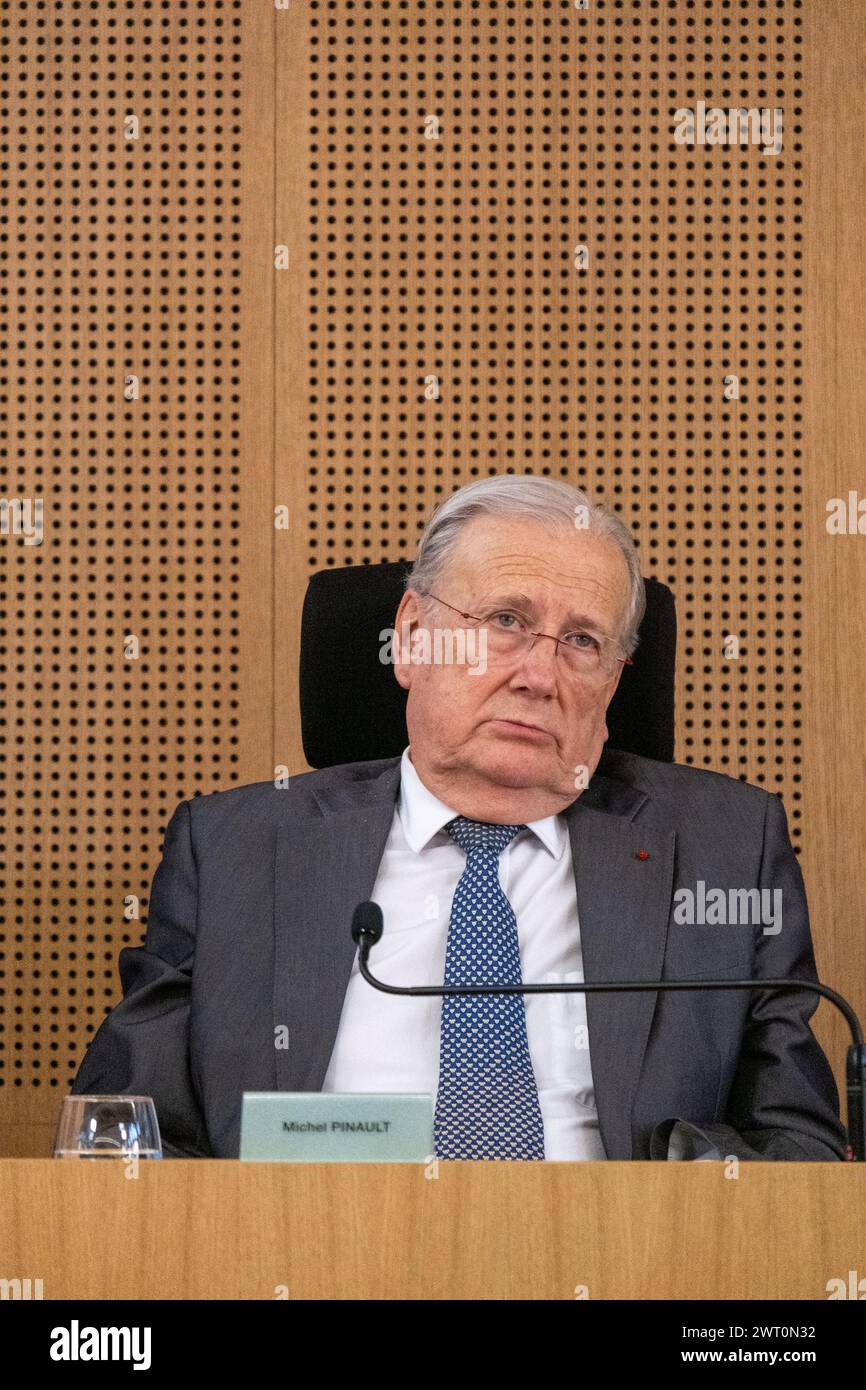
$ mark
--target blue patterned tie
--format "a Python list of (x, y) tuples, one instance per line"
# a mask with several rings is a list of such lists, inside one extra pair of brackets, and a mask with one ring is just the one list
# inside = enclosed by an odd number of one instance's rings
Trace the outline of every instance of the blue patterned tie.
[[(523, 995), (445, 996), (442, 1003), (439, 1082), (434, 1124), (435, 1155), (448, 1159), (544, 1159), (543, 1123), (528, 1044)], [(509, 984), (522, 982), (516, 916), (499, 882), (499, 860), (502, 852), (523, 826), (491, 824), (459, 817), (444, 827), (467, 855), (467, 862), (454, 894), (447, 941), (444, 984)]]

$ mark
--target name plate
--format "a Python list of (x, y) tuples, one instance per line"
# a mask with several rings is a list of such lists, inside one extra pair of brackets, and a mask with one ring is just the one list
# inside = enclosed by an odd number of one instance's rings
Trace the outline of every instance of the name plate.
[(248, 1161), (325, 1162), (425, 1162), (433, 1153), (434, 1098), (431, 1094), (373, 1093), (267, 1092), (242, 1094), (240, 1159)]

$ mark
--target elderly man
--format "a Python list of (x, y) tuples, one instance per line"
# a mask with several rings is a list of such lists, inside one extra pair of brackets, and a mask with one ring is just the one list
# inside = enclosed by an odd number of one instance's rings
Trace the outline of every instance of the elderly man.
[[(435, 1150), (444, 1158), (539, 1159), (669, 1158), (842, 1159), (846, 1148), (832, 1072), (809, 1026), (815, 995), (740, 991), (409, 998), (376, 992), (361, 977), (348, 929), (355, 903), (371, 898), (383, 909), (385, 932), (372, 957), (378, 974), (391, 984), (787, 977), (816, 978), (803, 886), (778, 796), (717, 774), (606, 750), (606, 710), (637, 641), (645, 595), (633, 542), (617, 517), (564, 482), (518, 475), (477, 481), (454, 493), (430, 519), (395, 620), (397, 634), (464, 635), (475, 660), (454, 660), (460, 642), (396, 643), (395, 676), (407, 690), (408, 745), (401, 758), (341, 766), (292, 778), (287, 790), (264, 782), (185, 801), (173, 815), (152, 890), (145, 946), (120, 953), (124, 999), (102, 1023), (77, 1076), (74, 1091), (143, 1093), (154, 1096), (167, 1154), (230, 1157), (238, 1152), (241, 1095), (246, 1090), (427, 1092), (435, 1096)], [(719, 921), (718, 902), (773, 904), (761, 917)], [(713, 901), (715, 914), (684, 909)]]

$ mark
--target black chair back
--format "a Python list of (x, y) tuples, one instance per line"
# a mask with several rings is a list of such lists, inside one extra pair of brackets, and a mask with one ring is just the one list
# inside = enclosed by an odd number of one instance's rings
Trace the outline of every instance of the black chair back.
[[(308, 762), (314, 769), (399, 755), (408, 742), (405, 715), (407, 694), (395, 679), (393, 667), (380, 662), (381, 630), (392, 627), (410, 565), (398, 562), (325, 569), (312, 575), (303, 607), (300, 668), (300, 701), (303, 749)], [(663, 761), (672, 761), (674, 744), (674, 681), (677, 617), (672, 593), (662, 582), (646, 580), (647, 605), (633, 666), (627, 666), (608, 711), (609, 746)]]

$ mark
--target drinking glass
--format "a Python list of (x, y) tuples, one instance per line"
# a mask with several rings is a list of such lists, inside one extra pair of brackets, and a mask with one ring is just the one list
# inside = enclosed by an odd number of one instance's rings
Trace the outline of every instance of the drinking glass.
[(54, 1146), (54, 1156), (62, 1158), (97, 1159), (162, 1158), (161, 1140), (154, 1103), (151, 1097), (132, 1095), (73, 1095), (65, 1098), (59, 1119)]

